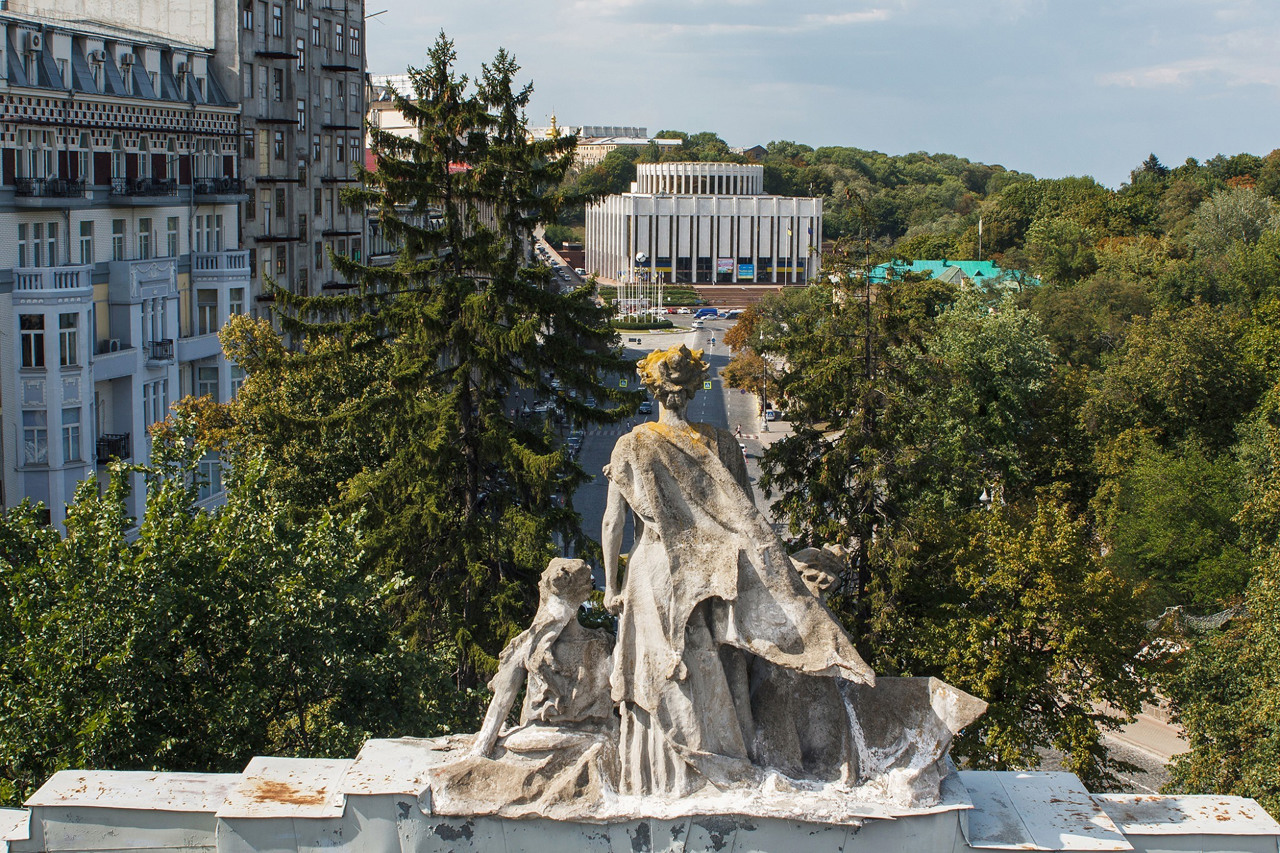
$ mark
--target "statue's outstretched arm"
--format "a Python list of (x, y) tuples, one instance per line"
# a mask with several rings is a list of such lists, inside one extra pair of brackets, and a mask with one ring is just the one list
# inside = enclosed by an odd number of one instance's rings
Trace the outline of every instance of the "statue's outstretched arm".
[(474, 740), (471, 750), (472, 754), (490, 758), (502, 726), (509, 714), (526, 676), (525, 664), (531, 642), (528, 630), (515, 639), (501, 656), (498, 670), (489, 685), (494, 694), (481, 727)]
[(619, 591), (618, 566), (623, 537), (627, 505), (618, 485), (610, 479), (602, 527), (603, 566), (605, 582), (604, 601), (606, 608), (615, 615), (621, 610), (622, 602)]

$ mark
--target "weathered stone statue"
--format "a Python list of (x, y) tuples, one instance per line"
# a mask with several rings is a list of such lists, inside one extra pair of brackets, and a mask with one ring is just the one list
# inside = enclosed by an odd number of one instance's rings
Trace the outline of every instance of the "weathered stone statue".
[[(611, 693), (621, 713), (620, 786), (622, 793), (682, 796), (711, 783), (719, 788), (757, 782), (768, 765), (754, 759), (774, 756), (779, 744), (759, 744), (751, 699), (752, 668), (756, 660), (794, 672), (874, 684), (875, 678), (831, 613), (804, 584), (770, 525), (754, 505), (739, 445), (731, 433), (685, 419), (686, 407), (707, 372), (701, 354), (681, 345), (639, 361), (640, 376), (661, 406), (658, 423), (642, 425), (618, 441), (605, 472), (610, 484), (602, 532), (607, 606), (620, 615)], [(620, 593), (618, 567), (626, 510), (636, 519), (634, 541)]]
[[(617, 718), (609, 695), (612, 637), (603, 631), (584, 628), (577, 620), (578, 611), (593, 589), (591, 567), (578, 559), (552, 559), (539, 582), (539, 605), (531, 627), (516, 637), (500, 654), (498, 670), (489, 685), (494, 694), (479, 733), (475, 737), (468, 754), (439, 770), (434, 810), (441, 814), (544, 814), (584, 798), (593, 803), (615, 786), (616, 766)], [(518, 726), (502, 731), (522, 685), (526, 688)]]

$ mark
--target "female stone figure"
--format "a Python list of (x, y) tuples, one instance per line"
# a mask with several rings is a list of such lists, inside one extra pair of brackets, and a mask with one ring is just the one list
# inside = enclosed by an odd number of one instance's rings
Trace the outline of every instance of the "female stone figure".
[[(805, 586), (766, 519), (755, 509), (739, 444), (730, 432), (686, 421), (685, 410), (708, 369), (700, 353), (682, 345), (644, 358), (638, 364), (642, 379), (660, 405), (659, 422), (642, 424), (618, 441), (605, 472), (610, 484), (603, 526), (606, 607), (620, 614), (611, 692), (621, 714), (620, 787), (621, 793), (685, 795), (711, 783), (719, 787), (758, 780), (754, 759), (777, 751), (756, 741), (764, 730), (753, 723), (749, 680), (758, 660), (809, 675), (836, 676), (871, 685), (875, 677), (831, 614)], [(627, 508), (635, 519), (635, 535), (621, 594), (617, 572)]]

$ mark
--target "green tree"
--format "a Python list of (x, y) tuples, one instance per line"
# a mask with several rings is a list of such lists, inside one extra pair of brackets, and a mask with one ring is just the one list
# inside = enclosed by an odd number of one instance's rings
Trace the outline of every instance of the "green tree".
[(1188, 241), (1198, 252), (1221, 256), (1235, 242), (1255, 242), (1265, 230), (1277, 227), (1276, 212), (1271, 199), (1255, 189), (1246, 187), (1222, 188), (1200, 204), (1194, 214)]
[[(417, 131), (409, 137), (370, 130), (377, 170), (365, 176), (365, 189), (345, 193), (347, 203), (371, 209), (383, 232), (402, 247), (390, 266), (367, 266), (343, 257), (334, 263), (355, 286), (348, 294), (304, 297), (276, 289), (281, 325), (306, 344), (302, 353), (285, 357), (284, 369), (344, 370), (348, 358), (366, 353), (386, 371), (385, 381), (343, 399), (327, 418), (351, 435), (375, 434), (384, 455), (364, 465), (342, 488), (344, 505), (363, 512), (371, 550), (385, 575), (407, 577), (396, 603), (410, 636), (427, 647), (440, 637), (457, 644), (464, 656), (463, 682), (474, 682), (533, 611), (535, 578), (556, 551), (553, 536), (578, 542), (582, 535), (569, 495), (586, 477), (546, 426), (517, 416), (519, 391), (555, 398), (577, 423), (617, 420), (628, 412), (634, 396), (604, 385), (605, 376), (625, 370), (604, 310), (596, 306), (588, 287), (561, 294), (547, 268), (532, 261), (528, 247), (534, 227), (553, 218), (564, 197), (558, 189), (571, 164), (574, 139), (529, 140), (522, 117), (532, 89), (515, 85), (518, 65), (502, 50), (474, 83), (456, 73), (454, 46), (442, 34), (430, 51), (427, 67), (409, 70), (413, 94), (393, 96), (394, 105)], [(426, 227), (412, 214), (430, 209), (439, 213), (439, 227)], [(581, 400), (592, 395), (607, 408), (588, 408)]]
[(1132, 664), (1145, 636), (1132, 585), (1107, 569), (1098, 554), (1083, 517), (1050, 490), (1024, 502), (1005, 504), (998, 493), (990, 508), (917, 518), (918, 535), (911, 540), (912, 561), (900, 569), (902, 598), (898, 606), (878, 608), (877, 618), (896, 670), (913, 675), (936, 675), (990, 702), (988, 712), (956, 740), (952, 753), (961, 764), (978, 769), (1019, 769), (1039, 766), (1042, 748), (1051, 747), (1064, 755), (1064, 766), (1094, 790), (1115, 785), (1117, 764), (1108, 754), (1101, 734), (1120, 723), (1098, 709), (1102, 703), (1127, 714), (1135, 713), (1149, 692)]
[(64, 768), (238, 771), (252, 755), (350, 756), (367, 737), (429, 732), (474, 713), (475, 696), (432, 691), (447, 670), (406, 649), (381, 606), (389, 585), (373, 578), (356, 522), (326, 512), (299, 523), (269, 484), (269, 466), (254, 456), (225, 470), (226, 505), (212, 511), (198, 510), (200, 446), (186, 444), (195, 426), (186, 421), (156, 439), (152, 466), (144, 468), (148, 488), (145, 514), (136, 524), (126, 511), (127, 469), (117, 465), (103, 494), (92, 477), (81, 485), (67, 515), (65, 537), (39, 523), (39, 508), (23, 503), (0, 520), (0, 803), (18, 803), (53, 772)]
[(1093, 234), (1070, 218), (1060, 218), (1036, 221), (1027, 231), (1025, 249), (1031, 264), (1031, 271), (1048, 282), (1056, 284), (1071, 284), (1089, 275), (1097, 269), (1097, 260), (1093, 245)]
[(1234, 443), (1236, 423), (1257, 404), (1262, 388), (1260, 371), (1243, 346), (1249, 327), (1248, 320), (1232, 310), (1198, 304), (1180, 311), (1158, 310), (1148, 318), (1134, 318), (1122, 345), (1104, 363), (1107, 369), (1097, 377), (1082, 414), (1089, 427), (1104, 440), (1117, 438), (1130, 428), (1151, 432), (1162, 446), (1173, 446), (1187, 439), (1197, 440), (1213, 455)]
[(1280, 817), (1280, 549), (1276, 536), (1280, 521), (1280, 431), (1273, 426), (1267, 430), (1266, 443), (1269, 462), (1250, 480), (1249, 497), (1239, 518), (1256, 547), (1257, 563), (1246, 594), (1242, 612), (1221, 631), (1204, 638), (1180, 638), (1180, 645), (1188, 650), (1177, 656), (1166, 690), (1192, 749), (1174, 759), (1171, 766), (1170, 792), (1235, 794), (1257, 799), (1273, 816)]
[(1193, 441), (1168, 450), (1143, 437), (1111, 488), (1102, 493), (1112, 499), (1099, 501), (1099, 534), (1108, 546), (1107, 562), (1132, 579), (1152, 581), (1148, 599), (1155, 612), (1173, 604), (1187, 605), (1203, 613), (1237, 601), (1248, 581), (1251, 562), (1234, 519), (1243, 502), (1243, 484), (1238, 465), (1228, 453), (1211, 458)]

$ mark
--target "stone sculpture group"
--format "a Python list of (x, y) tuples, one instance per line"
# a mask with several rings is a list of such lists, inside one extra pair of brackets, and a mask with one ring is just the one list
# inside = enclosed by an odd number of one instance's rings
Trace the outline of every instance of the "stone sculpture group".
[[(605, 469), (609, 490), (602, 531), (606, 608), (617, 616), (617, 636), (579, 625), (576, 613), (592, 591), (591, 567), (581, 560), (554, 559), (543, 574), (535, 621), (502, 652), (489, 711), (466, 756), (436, 769), (432, 783), (433, 807), (438, 814), (599, 818), (629, 800), (682, 805), (728, 793), (738, 801), (803, 797), (812, 804), (825, 798), (919, 808), (937, 803), (951, 737), (985, 711), (985, 703), (935, 679), (877, 679), (823, 599), (844, 566), (839, 547), (808, 548), (791, 556), (755, 504), (739, 444), (730, 432), (685, 419), (686, 407), (708, 371), (701, 354), (682, 345), (654, 353), (637, 363), (641, 378), (660, 405), (660, 417), (620, 438)], [(518, 725), (502, 729), (523, 684), (525, 696)], [(619, 579), (627, 515), (633, 520), (633, 543)]]

